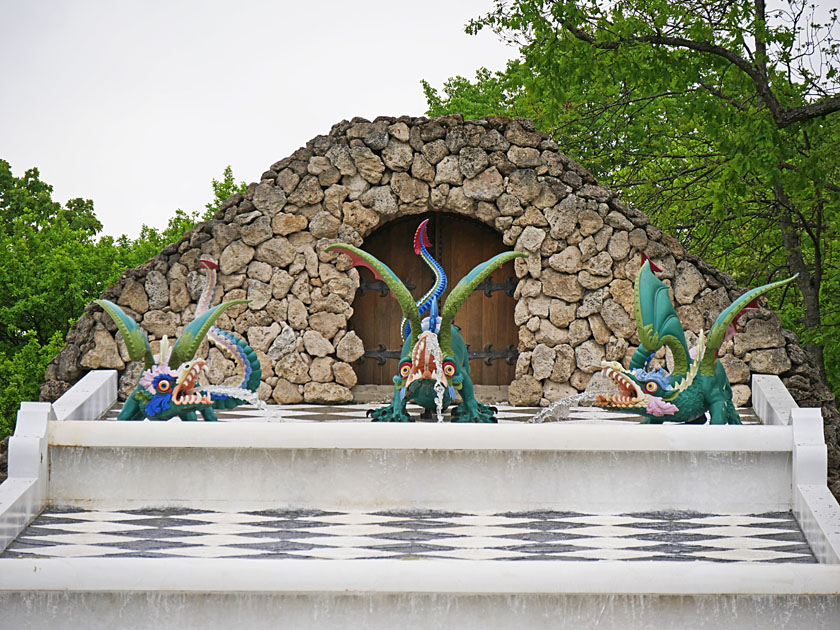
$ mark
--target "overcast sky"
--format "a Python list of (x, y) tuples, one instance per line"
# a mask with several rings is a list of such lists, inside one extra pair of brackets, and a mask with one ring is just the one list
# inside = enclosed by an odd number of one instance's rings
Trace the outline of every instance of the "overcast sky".
[(36, 165), (43, 180), (53, 185), (55, 201), (76, 197), (91, 198), (106, 234), (137, 236), (143, 223), (162, 229), (176, 208), (201, 211), (212, 196), (211, 179), (220, 179), (226, 165), (231, 165), (237, 180), (254, 181), (271, 165), (345, 118), (424, 114), (421, 78), (438, 87), (455, 74), (473, 77), (477, 68), (501, 69), (516, 50), (502, 45), (491, 32), (469, 37), (464, 32), (465, 22), (492, 9), (492, 0), (425, 0), (421, 3), (379, 0), (297, 2), (260, 0), (210, 1), (0, 0), (0, 157), (10, 162), (15, 176)]

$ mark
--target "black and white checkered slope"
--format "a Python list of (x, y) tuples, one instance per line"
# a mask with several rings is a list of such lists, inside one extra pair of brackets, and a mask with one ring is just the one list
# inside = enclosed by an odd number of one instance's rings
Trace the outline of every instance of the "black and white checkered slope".
[(130, 510), (111, 512), (49, 507), (3, 552), (2, 558), (137, 557), (169, 558), (372, 559), (436, 558), (482, 560), (638, 560), (748, 562), (817, 562), (791, 514), (716, 515), (680, 512), (596, 515), (569, 512), (467, 513), (419, 511), (348, 512), (305, 510), (269, 510), (226, 512), (179, 508)]

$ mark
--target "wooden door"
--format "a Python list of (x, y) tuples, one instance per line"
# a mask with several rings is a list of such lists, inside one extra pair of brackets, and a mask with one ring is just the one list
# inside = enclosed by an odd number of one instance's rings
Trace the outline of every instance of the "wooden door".
[[(422, 220), (429, 218), (428, 235), (433, 245), (429, 250), (444, 269), (449, 283), (440, 304), (441, 308), (451, 289), (476, 265), (510, 248), (503, 245), (500, 235), (485, 225), (457, 215), (434, 213), (427, 213), (393, 221), (369, 236), (361, 247), (388, 265), (407, 285), (415, 299), (421, 298), (431, 287), (434, 281), (433, 273), (413, 250), (413, 236)], [(455, 321), (469, 347), (473, 383), (481, 385), (507, 385), (513, 380), (516, 360), (517, 333), (513, 316), (515, 301), (512, 296), (516, 283), (512, 260), (498, 269), (469, 297), (459, 311)], [(402, 312), (383, 284), (374, 282), (372, 273), (367, 268), (360, 268), (361, 284), (353, 304), (354, 312), (349, 325), (363, 341), (366, 354), (355, 366), (359, 384), (391, 384), (397, 370), (399, 354), (402, 344), (399, 331)]]

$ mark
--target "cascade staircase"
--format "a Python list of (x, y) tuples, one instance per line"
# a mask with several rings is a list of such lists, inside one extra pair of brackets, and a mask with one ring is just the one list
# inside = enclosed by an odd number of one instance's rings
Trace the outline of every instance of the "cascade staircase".
[(366, 406), (321, 409), (309, 406), (237, 410), (219, 422), (115, 422), (116, 372), (90, 373), (56, 403), (23, 403), (9, 448), (9, 478), (0, 490), (0, 626), (25, 628), (203, 628), (240, 626), (250, 628), (542, 628), (591, 627), (620, 628), (836, 628), (840, 614), (840, 508), (825, 486), (826, 452), (819, 409), (799, 409), (776, 376), (753, 377), (753, 423), (742, 426), (643, 425), (593, 410), (577, 409), (569, 422), (523, 423), (521, 411), (503, 408), (499, 425), (362, 423)]

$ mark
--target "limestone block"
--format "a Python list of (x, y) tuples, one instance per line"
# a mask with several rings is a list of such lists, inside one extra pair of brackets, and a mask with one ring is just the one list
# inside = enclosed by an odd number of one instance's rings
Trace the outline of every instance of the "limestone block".
[(247, 334), (248, 345), (256, 351), (267, 352), (272, 344), (281, 332), (281, 327), (278, 322), (274, 322), (269, 326), (255, 326), (248, 329)]
[(429, 196), (429, 187), (427, 183), (421, 180), (412, 177), (406, 173), (394, 173), (390, 183), (392, 189), (402, 203), (425, 202)]
[(549, 378), (554, 368), (555, 358), (555, 350), (539, 342), (531, 353), (531, 365), (533, 372), (533, 376), (538, 380), (544, 380)]
[(506, 192), (515, 196), (523, 203), (530, 203), (538, 197), (541, 191), (541, 185), (537, 180), (536, 172), (532, 169), (517, 169), (510, 174), (506, 188)]
[(332, 339), (340, 329), (345, 328), (347, 319), (342, 315), (328, 312), (316, 312), (309, 316), (309, 327), (322, 334), (325, 339)]
[(93, 335), (93, 347), (81, 356), (80, 365), (90, 369), (116, 369), (121, 370), (125, 368), (125, 364), (121, 358), (117, 344), (114, 338), (106, 329), (102, 324), (97, 323)]
[(702, 275), (695, 266), (687, 262), (683, 261), (677, 267), (677, 272), (674, 284), (674, 295), (675, 301), (679, 304), (689, 304), (693, 302), (696, 295), (706, 287), (706, 283)]
[(534, 336), (537, 343), (543, 343), (552, 347), (569, 342), (569, 331), (565, 329), (561, 329), (553, 325), (549, 320), (539, 319), (539, 327)]
[(601, 315), (606, 325), (614, 332), (617, 337), (627, 338), (631, 337), (636, 330), (636, 323), (622, 306), (612, 299), (606, 299), (603, 303), (601, 311)]
[(279, 378), (272, 392), (271, 398), (278, 404), (297, 404), (303, 402), (303, 397), (299, 390), (298, 386), (283, 378)]
[(256, 311), (264, 308), (272, 296), (272, 291), (271, 286), (267, 283), (252, 278), (247, 280), (247, 299), (250, 300), (249, 308)]
[(389, 215), (398, 212), (398, 201), (390, 186), (374, 186), (365, 192), (360, 198), (360, 200), (364, 206), (370, 208), (379, 215)]
[(546, 235), (544, 231), (532, 226), (527, 226), (522, 232), (517, 240), (515, 249), (518, 251), (534, 252), (538, 251)]
[(414, 155), (410, 173), (413, 177), (426, 182), (433, 182), (435, 175), (435, 169), (423, 155), (418, 153)]
[(502, 176), (497, 169), (493, 166), (464, 181), (463, 186), (465, 196), (474, 199), (487, 202), (495, 201), (504, 191), (504, 185)]
[(345, 362), (338, 361), (332, 364), (332, 369), (335, 380), (338, 384), (348, 388), (351, 388), (357, 384), (357, 377), (351, 365)]
[(782, 334), (780, 320), (776, 318), (766, 320), (754, 318), (748, 321), (741, 332), (734, 336), (735, 352), (736, 356), (742, 356), (747, 352), (758, 349), (782, 347), (785, 345), (784, 338)]
[(611, 337), (609, 341), (605, 345), (606, 361), (613, 361), (622, 362), (627, 354), (629, 346), (627, 339)]
[(596, 313), (587, 318), (593, 337), (597, 343), (604, 345), (609, 342), (611, 335), (611, 330), (606, 325), (601, 315)]
[(378, 184), (385, 170), (385, 166), (381, 159), (376, 155), (367, 147), (351, 147), (349, 151), (354, 164), (362, 178), (371, 184)]
[(572, 375), (569, 381), (572, 387), (579, 391), (584, 391), (587, 387), (589, 382), (594, 374), (578, 369)]
[(520, 352), (515, 366), (515, 377), (517, 378), (524, 375), (529, 373), (531, 365), (531, 352)]
[(790, 370), (791, 364), (789, 359), (783, 348), (774, 348), (765, 350), (757, 350), (752, 352), (749, 362), (750, 369), (753, 373), (766, 374), (782, 374)]
[(749, 383), (751, 378), (750, 369), (745, 362), (731, 354), (719, 356), (719, 360), (725, 371), (730, 384)]
[(395, 138), (391, 138), (382, 152), (382, 159), (387, 167), (393, 171), (407, 171), (412, 164), (414, 153), (412, 149), (407, 143), (400, 141)]
[(465, 195), (463, 187), (451, 187), (445, 203), (446, 207), (451, 210), (463, 214), (470, 215), (474, 213), (476, 204), (475, 200), (469, 198)]
[(553, 255), (549, 258), (549, 266), (554, 270), (562, 273), (571, 274), (575, 274), (581, 270), (581, 252), (579, 248), (574, 246), (569, 246), (560, 252)]
[(612, 279), (611, 271), (608, 275), (596, 275), (589, 272), (589, 271), (585, 269), (578, 273), (578, 281), (581, 287), (592, 290), (600, 288), (610, 283)]
[(284, 323), (280, 332), (274, 339), (267, 351), (267, 356), (273, 360), (277, 360), (281, 357), (291, 353), (295, 350), (297, 339), (293, 329), (289, 325)]
[(553, 402), (564, 399), (570, 396), (576, 395), (579, 392), (566, 382), (560, 383), (549, 381), (544, 384), (543, 395), (549, 402)]
[(318, 357), (313, 360), (310, 366), (309, 373), (310, 377), (313, 381), (322, 383), (331, 382), (333, 379), (333, 370), (332, 368), (334, 361), (331, 357)]
[(138, 313), (145, 313), (149, 308), (148, 298), (144, 286), (132, 279), (127, 279), (119, 299), (117, 303), (122, 306), (127, 306), (132, 310)]
[(702, 314), (698, 308), (692, 304), (687, 305), (683, 305), (676, 308), (677, 315), (683, 326), (684, 330), (698, 333), (704, 326), (704, 319)]
[(316, 238), (336, 238), (342, 221), (328, 211), (324, 210), (317, 213), (311, 220), (309, 224), (310, 233)]
[(487, 168), (489, 164), (489, 160), (487, 154), (483, 149), (476, 147), (463, 147), (459, 153), (459, 171), (467, 178), (473, 178)]
[(547, 296), (559, 298), (567, 302), (577, 302), (581, 300), (583, 296), (583, 289), (576, 276), (568, 274), (559, 273), (551, 269), (546, 269), (542, 271), (541, 280), (543, 287), (543, 291)]
[(279, 358), (275, 364), (275, 372), (280, 378), (296, 384), (303, 384), (309, 381), (309, 363), (297, 352), (292, 352)]
[(576, 305), (560, 300), (553, 299), (550, 304), (549, 311), (549, 321), (555, 326), (561, 328), (566, 328), (576, 318)]
[(593, 373), (601, 369), (601, 363), (605, 357), (604, 347), (591, 339), (584, 342), (575, 348), (575, 357), (578, 368), (584, 372), (589, 373)]
[(294, 296), (290, 296), (288, 299), (288, 322), (294, 330), (303, 330), (307, 328), (308, 324), (308, 312), (306, 307), (301, 300)]
[(266, 263), (259, 261), (252, 261), (248, 266), (246, 275), (247, 277), (267, 283), (271, 281), (273, 271), (271, 266)]
[[(295, 250), (286, 238), (281, 236), (277, 236), (260, 244), (252, 255), (256, 259), (269, 264), (276, 268), (279, 267), (285, 267), (293, 262), (295, 255)], [(238, 242), (236, 240), (228, 249)], [(242, 268), (238, 267), (235, 270)], [(249, 259), (245, 264), (251, 260)]]
[(309, 382), (304, 385), (304, 401), (308, 403), (331, 404), (350, 403), (353, 399), (353, 395), (347, 387), (333, 383), (327, 383)]
[(540, 153), (538, 149), (527, 147), (511, 146), (507, 153), (508, 159), (517, 167), (522, 168), (537, 167), (540, 163)]
[(496, 201), (496, 205), (502, 215), (508, 217), (516, 217), (521, 216), (524, 212), (519, 198), (511, 194), (503, 193), (498, 198)]
[(458, 156), (448, 155), (441, 159), (436, 168), (435, 184), (447, 183), (451, 185), (460, 186), (463, 181), (464, 177), (460, 170)]
[[(282, 185), (276, 186), (266, 183), (257, 185), (252, 203), (260, 211), (272, 216), (281, 211), (287, 202), (286, 193)], [(297, 180), (292, 187), (287, 174), (282, 177), (284, 183), (293, 190), (297, 184)], [(289, 175), (299, 179), (297, 175), (288, 171)], [(282, 179), (278, 174), (278, 179)]]
[(525, 147), (538, 147), (543, 137), (538, 132), (526, 131), (518, 121), (513, 121), (507, 128), (505, 132), (505, 139), (513, 144)]
[(531, 375), (524, 375), (511, 382), (508, 393), (510, 404), (516, 406), (533, 406), (538, 404), (542, 395), (542, 386), (540, 382)]
[(751, 396), (751, 388), (747, 385), (741, 384), (732, 386), (732, 399), (733, 403), (736, 408), (745, 407), (749, 405)]
[(449, 152), (444, 141), (442, 140), (435, 140), (424, 145), (421, 151), (425, 159), (432, 165), (437, 165)]
[(180, 316), (175, 313), (157, 310), (147, 312), (143, 317), (142, 327), (157, 338), (161, 338), (166, 335), (173, 339), (176, 335), (176, 331), (177, 327), (180, 323)]
[[(235, 240), (228, 245), (222, 252), (219, 263), (221, 275), (231, 275), (244, 270), (250, 261), (254, 258), (255, 252), (254, 248), (250, 247), (241, 240)], [(272, 261), (264, 261), (269, 263)]]
[(169, 300), (170, 308), (173, 312), (180, 313), (190, 304), (191, 299), (185, 283), (181, 280), (171, 280), (169, 284)]
[(144, 285), (145, 291), (148, 297), (148, 301), (149, 309), (155, 310), (164, 308), (169, 302), (169, 289), (166, 277), (159, 271), (154, 269), (149, 271), (146, 277)]
[(351, 363), (359, 359), (364, 353), (364, 346), (362, 340), (358, 337), (354, 331), (350, 331), (339, 341), (336, 351), (336, 356), (343, 362)]

